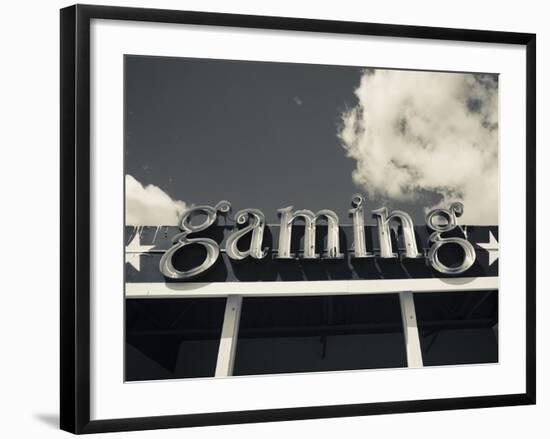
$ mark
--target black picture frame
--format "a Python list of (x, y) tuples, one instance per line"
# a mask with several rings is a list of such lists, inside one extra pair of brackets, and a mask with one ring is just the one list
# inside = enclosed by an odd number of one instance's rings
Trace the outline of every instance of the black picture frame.
[[(61, 9), (60, 31), (61, 137), (60, 154), (61, 176), (61, 227), (60, 356), (60, 425), (62, 429), (76, 434), (150, 429), (280, 421), (352, 416), (535, 404), (536, 396), (535, 308), (536, 264), (535, 208), (536, 74), (536, 35), (528, 33), (504, 32), (305, 19), (118, 7), (76, 5)], [(90, 420), (90, 156), (90, 23), (91, 19), (123, 20), (298, 31), (473, 42), (512, 44), (526, 47), (526, 160), (527, 164), (526, 225), (526, 363), (526, 393), (502, 395), (291, 408), (214, 413), (189, 414), (121, 419)]]

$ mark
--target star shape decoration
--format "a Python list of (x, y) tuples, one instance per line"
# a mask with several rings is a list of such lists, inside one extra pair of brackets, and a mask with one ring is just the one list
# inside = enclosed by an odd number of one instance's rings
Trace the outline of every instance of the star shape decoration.
[(131, 242), (126, 246), (126, 262), (129, 263), (139, 272), (141, 267), (140, 262), (140, 256), (145, 253), (150, 252), (148, 251), (152, 248), (156, 246), (152, 245), (141, 245), (139, 233), (136, 233), (133, 238)]
[(489, 260), (489, 267), (498, 259), (499, 248), (499, 244), (494, 236), (490, 230), (489, 232), (489, 242), (483, 243), (477, 243), (478, 246), (482, 248), (488, 252)]

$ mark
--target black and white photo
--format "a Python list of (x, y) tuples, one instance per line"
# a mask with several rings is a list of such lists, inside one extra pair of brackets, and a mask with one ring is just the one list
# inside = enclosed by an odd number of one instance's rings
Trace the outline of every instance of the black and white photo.
[(61, 429), (83, 433), (355, 416), (535, 404), (535, 34), (199, 12), (77, 5), (61, 10), (61, 356)]
[(137, 56), (126, 55), (125, 61), (126, 380), (138, 380), (450, 365), (498, 362), (498, 74), (489, 73), (432, 72), (365, 67)]

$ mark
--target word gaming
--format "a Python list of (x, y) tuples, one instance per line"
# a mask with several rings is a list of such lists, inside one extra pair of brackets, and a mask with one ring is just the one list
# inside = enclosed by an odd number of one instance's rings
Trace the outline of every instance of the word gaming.
[[(400, 257), (394, 250), (391, 237), (391, 226), (395, 224), (399, 225), (404, 246), (402, 257), (412, 259), (425, 258), (432, 267), (439, 272), (449, 275), (462, 274), (475, 263), (476, 255), (473, 245), (466, 239), (454, 236), (446, 238), (442, 235), (458, 227), (457, 218), (463, 214), (464, 208), (460, 202), (452, 203), (448, 209), (439, 208), (431, 210), (426, 216), (426, 224), (433, 231), (428, 238), (428, 250), (426, 256), (418, 251), (414, 227), (411, 217), (404, 211), (394, 210), (389, 213), (385, 206), (371, 212), (376, 221), (376, 227), (379, 246), (378, 252), (369, 251), (365, 234), (364, 209), (364, 198), (357, 194), (352, 197), (349, 213), (352, 218), (353, 236), (352, 257), (357, 259), (376, 258), (390, 259)], [(231, 211), (231, 202), (223, 200), (214, 206), (204, 205), (192, 207), (184, 212), (179, 223), (181, 231), (172, 238), (173, 245), (163, 254), (159, 264), (162, 274), (169, 279), (188, 280), (203, 274), (215, 264), (220, 255), (220, 246), (215, 240), (205, 237), (190, 237), (191, 234), (203, 232), (215, 224), (219, 215), (228, 215)], [(312, 260), (337, 260), (345, 257), (340, 248), (339, 219), (334, 210), (322, 209), (315, 213), (306, 209), (295, 210), (292, 205), (277, 210), (280, 217), (277, 253), (272, 257), (279, 260), (299, 259)], [(245, 259), (262, 260), (268, 256), (270, 248), (262, 246), (266, 224), (265, 217), (261, 210), (251, 208), (239, 210), (233, 217), (238, 227), (227, 238), (225, 248), (226, 256), (235, 261), (241, 261)], [(201, 245), (205, 251), (204, 260), (198, 265), (187, 270), (179, 270), (174, 265), (174, 255), (190, 245)], [(439, 250), (448, 245), (456, 245), (462, 248), (463, 252), (460, 263), (450, 266), (443, 263), (438, 256)], [(303, 251), (291, 253), (291, 238), (296, 220), (304, 221)], [(316, 248), (316, 238), (317, 222), (325, 218), (327, 225), (326, 246), (320, 255)], [(238, 243), (249, 233), (249, 245), (244, 251)], [(198, 216), (206, 217), (200, 224), (192, 224), (192, 219)]]

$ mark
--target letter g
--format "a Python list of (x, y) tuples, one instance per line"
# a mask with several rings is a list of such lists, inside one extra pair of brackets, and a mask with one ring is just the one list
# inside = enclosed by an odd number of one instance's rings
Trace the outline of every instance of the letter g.
[[(186, 280), (197, 276), (205, 272), (214, 265), (218, 258), (220, 253), (218, 244), (214, 240), (207, 238), (188, 238), (188, 234), (204, 231), (213, 224), (216, 220), (218, 212), (225, 213), (229, 212), (231, 208), (231, 204), (227, 201), (220, 201), (215, 207), (207, 206), (198, 206), (188, 210), (184, 214), (180, 222), (180, 228), (182, 232), (174, 236), (172, 240), (174, 245), (164, 253), (160, 261), (159, 266), (160, 270), (165, 277), (172, 279)], [(201, 264), (186, 271), (181, 271), (174, 267), (173, 262), (173, 258), (176, 253), (185, 247), (193, 244), (203, 246), (206, 251), (206, 256)], [(191, 224), (191, 218), (197, 214), (201, 214), (206, 215), (206, 219), (200, 224), (196, 225)]]
[[(428, 259), (433, 268), (442, 273), (447, 274), (459, 274), (468, 270), (474, 263), (476, 259), (475, 251), (472, 245), (468, 240), (457, 237), (443, 237), (442, 234), (450, 231), (457, 227), (457, 222), (456, 218), (462, 215), (463, 211), (463, 207), (462, 203), (456, 202), (451, 205), (450, 209), (436, 209), (427, 214), (426, 222), (431, 229), (436, 230), (429, 236), (429, 242), (433, 243), (428, 252)], [(464, 252), (464, 256), (461, 263), (456, 266), (448, 266), (441, 262), (438, 255), (438, 251), (446, 244), (454, 244), (460, 246)], [(435, 219), (439, 217), (444, 218), (444, 224), (438, 224)]]

